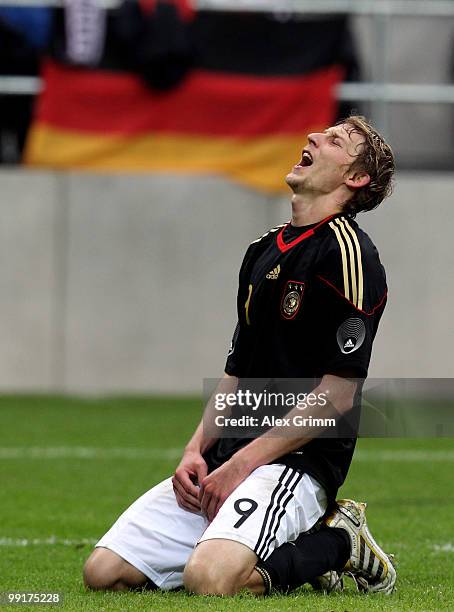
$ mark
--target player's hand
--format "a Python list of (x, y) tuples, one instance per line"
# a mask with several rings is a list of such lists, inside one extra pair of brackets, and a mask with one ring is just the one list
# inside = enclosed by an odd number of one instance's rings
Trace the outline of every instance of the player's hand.
[(239, 466), (232, 458), (203, 479), (200, 486), (199, 498), (202, 511), (210, 521), (212, 521), (227, 498), (249, 474), (244, 468)]
[(201, 512), (201, 505), (199, 499), (199, 492), (200, 488), (198, 483), (202, 482), (207, 474), (207, 465), (201, 454), (195, 451), (186, 451), (183, 456), (179, 464), (172, 479), (173, 487), (178, 505), (186, 510), (197, 513)]

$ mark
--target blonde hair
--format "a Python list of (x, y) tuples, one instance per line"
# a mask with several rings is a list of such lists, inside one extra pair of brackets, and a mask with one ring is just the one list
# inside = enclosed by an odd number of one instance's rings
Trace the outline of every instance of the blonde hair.
[(348, 169), (366, 172), (370, 177), (370, 182), (363, 187), (355, 190), (353, 197), (345, 203), (343, 211), (353, 218), (359, 212), (369, 211), (375, 208), (387, 197), (392, 194), (395, 165), (393, 151), (384, 139), (367, 121), (365, 117), (358, 115), (353, 115), (339, 122), (335, 125), (346, 125), (349, 133), (354, 132), (364, 136), (364, 141), (356, 158)]

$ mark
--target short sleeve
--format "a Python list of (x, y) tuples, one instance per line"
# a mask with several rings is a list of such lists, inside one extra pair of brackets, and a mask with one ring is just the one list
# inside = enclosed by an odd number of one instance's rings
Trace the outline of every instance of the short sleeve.
[(247, 345), (246, 330), (243, 329), (239, 321), (238, 322), (234, 331), (232, 339), (228, 353), (225, 367), (225, 371), (228, 375), (240, 377), (244, 371), (244, 365), (247, 358)]
[(373, 343), (387, 299), (386, 277), (376, 249), (366, 234), (360, 234), (356, 225), (345, 219), (338, 219), (337, 223), (333, 223), (329, 243), (322, 252), (316, 267), (316, 300), (320, 323), (317, 335), (322, 370), (326, 373), (334, 373), (342, 371), (352, 372), (354, 376), (366, 377), (371, 357)]
[(244, 279), (247, 276), (248, 270), (252, 260), (251, 255), (255, 244), (262, 239), (259, 239), (251, 244), (248, 248), (243, 259), (239, 274), (239, 285), (237, 297), (237, 309), (238, 321), (234, 331), (227, 357), (225, 368), (225, 372), (230, 375), (239, 377), (244, 375), (245, 365), (249, 358), (248, 350), (250, 345), (250, 330), (248, 330), (244, 317), (244, 304), (247, 298), (244, 289), (247, 285)]

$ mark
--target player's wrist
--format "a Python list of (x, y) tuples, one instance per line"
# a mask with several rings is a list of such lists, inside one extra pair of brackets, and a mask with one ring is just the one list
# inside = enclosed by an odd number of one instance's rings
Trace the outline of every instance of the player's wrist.
[(238, 451), (229, 459), (228, 463), (234, 466), (235, 469), (242, 474), (249, 475), (252, 471), (258, 467), (257, 462), (253, 455), (249, 452), (247, 452), (247, 446)]
[(183, 453), (184, 455), (189, 454), (196, 454), (201, 455), (201, 449), (200, 445), (201, 444), (189, 442), (184, 449)]

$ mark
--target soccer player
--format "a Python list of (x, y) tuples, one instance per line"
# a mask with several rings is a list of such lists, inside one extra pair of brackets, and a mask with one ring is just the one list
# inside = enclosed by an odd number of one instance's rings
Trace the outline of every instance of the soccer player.
[[(98, 543), (83, 569), (86, 586), (96, 589), (121, 589), (153, 586), (167, 590), (183, 586), (191, 592), (202, 594), (233, 594), (244, 588), (256, 593), (269, 592), (272, 587), (285, 591), (326, 573), (328, 582), (337, 582), (335, 570), (348, 569), (368, 591), (392, 592), (396, 575), (389, 558), (372, 539), (365, 522), (364, 505), (345, 500), (334, 506), (337, 491), (345, 479), (354, 452), (355, 437), (326, 437), (322, 428), (305, 428), (293, 435), (275, 435), (282, 431), (276, 426), (254, 438), (209, 436), (202, 420), (188, 444), (174, 476), (152, 488), (130, 506)], [(310, 133), (300, 161), (285, 178), (292, 191), (292, 221), (267, 232), (248, 247), (240, 272), (237, 306), (238, 320), (220, 387), (223, 393), (239, 390), (244, 379), (313, 379), (313, 396), (330, 398), (327, 405), (318, 400), (311, 410), (312, 416), (336, 415), (348, 419), (367, 373), (374, 338), (387, 298), (386, 278), (375, 245), (353, 220), (357, 212), (373, 210), (390, 193), (395, 161), (390, 147), (363, 117), (352, 116), (320, 133)], [(298, 412), (298, 405), (288, 409), (290, 417)], [(331, 511), (324, 527), (318, 528)]]

